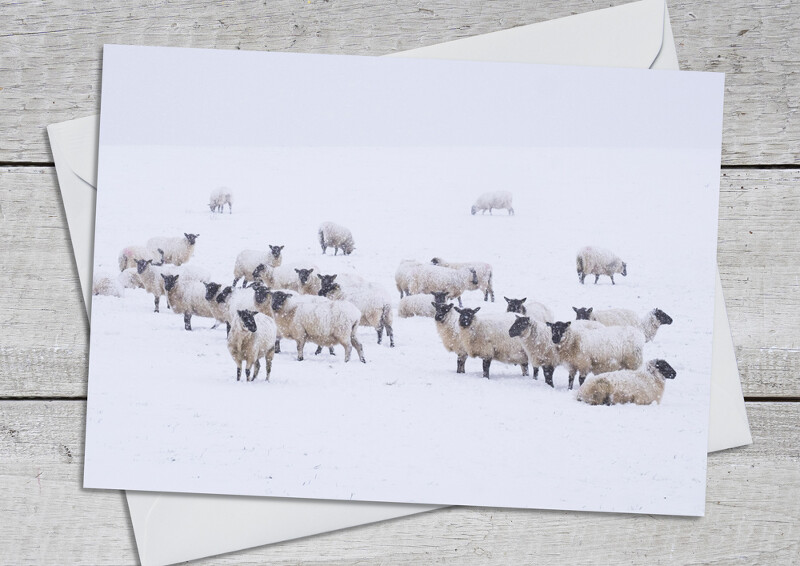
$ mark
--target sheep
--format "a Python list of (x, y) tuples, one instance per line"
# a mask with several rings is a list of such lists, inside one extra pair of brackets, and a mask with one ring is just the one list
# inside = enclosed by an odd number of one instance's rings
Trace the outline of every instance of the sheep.
[(163, 250), (163, 262), (173, 264), (179, 266), (189, 261), (194, 252), (196, 240), (199, 236), (199, 234), (184, 233), (184, 237), (155, 237), (148, 240), (147, 247), (152, 250)]
[(462, 309), (455, 307), (455, 311), (459, 313), (459, 336), (462, 344), (468, 356), (481, 358), (483, 362), (483, 377), (489, 379), (489, 371), (492, 360), (496, 360), (504, 363), (521, 365), (523, 377), (529, 375), (528, 370), (529, 360), (520, 340), (516, 340), (509, 336), (509, 329), (516, 320), (516, 315), (509, 313), (502, 313), (490, 314), (479, 317), (475, 315), (481, 308), (470, 309), (466, 308)]
[(484, 262), (463, 262), (459, 263), (453, 262), (449, 262), (441, 258), (436, 257), (431, 260), (431, 264), (456, 269), (467, 268), (475, 271), (477, 278), (477, 288), (484, 292), (484, 301), (488, 301), (491, 296), (491, 302), (495, 302), (495, 298), (492, 286), (492, 266)]
[(350, 255), (355, 248), (353, 237), (349, 229), (345, 227), (332, 222), (323, 222), (319, 227), (318, 232), (319, 240), (322, 250), (324, 256), (328, 247), (334, 247), (335, 251), (334, 255), (338, 254), (340, 248), (344, 255)]
[(223, 213), (225, 204), (229, 205), (229, 213), (232, 213), (232, 203), (233, 197), (230, 189), (226, 187), (220, 187), (211, 192), (209, 203), (209, 207), (212, 213), (216, 212)]
[(408, 290), (409, 294), (429, 294), (444, 291), (453, 299), (457, 299), (459, 306), (462, 306), (461, 295), (469, 289), (475, 289), (478, 284), (478, 277), (475, 269), (469, 268), (456, 269), (428, 264), (420, 264), (408, 268), (407, 276)]
[(185, 330), (191, 331), (191, 319), (193, 315), (210, 318), (216, 318), (216, 314), (206, 296), (207, 290), (203, 282), (192, 280), (178, 282), (180, 275), (170, 275), (162, 273), (161, 275), (170, 305), (174, 314), (183, 314)]
[(377, 343), (381, 345), (384, 328), (390, 341), (390, 347), (395, 347), (392, 327), (393, 317), (390, 298), (384, 288), (377, 284), (368, 282), (345, 284), (341, 284), (335, 281), (339, 275), (320, 275), (321, 285), (318, 295), (333, 300), (341, 300), (348, 301), (357, 307), (361, 313), (360, 325), (374, 327), (377, 333)]
[(560, 362), (568, 367), (569, 375), (569, 389), (572, 389), (575, 375), (579, 373), (579, 385), (582, 385), (588, 373), (596, 374), (625, 369), (636, 369), (642, 364), (642, 352), (645, 342), (643, 333), (638, 329), (630, 327), (605, 327), (594, 321), (563, 322), (559, 321), (554, 323), (545, 323), (551, 330), (553, 343), (557, 345)]
[(92, 295), (101, 295), (119, 297), (123, 297), (124, 289), (118, 278), (115, 278), (107, 274), (99, 273), (95, 273), (93, 277)]
[(576, 264), (577, 272), (580, 283), (584, 285), (584, 279), (587, 274), (591, 274), (595, 275), (595, 283), (596, 285), (601, 275), (605, 275), (609, 276), (613, 285), (615, 284), (614, 275), (617, 273), (627, 277), (627, 270), (626, 263), (620, 259), (617, 255), (610, 251), (602, 248), (587, 246), (577, 251)]
[(119, 274), (118, 279), (119, 284), (124, 288), (136, 289), (137, 288), (145, 288), (138, 274), (136, 266), (131, 268), (127, 268)]
[(402, 318), (408, 318), (416, 316), (433, 318), (436, 312), (434, 304), (442, 304), (446, 302), (447, 296), (447, 292), (433, 292), (434, 300), (432, 304), (430, 298), (425, 295), (411, 295), (401, 299), (398, 306), (398, 316)]
[(159, 266), (164, 264), (164, 253), (163, 249), (152, 250), (144, 246), (128, 246), (121, 250), (118, 257), (118, 263), (121, 272), (130, 268), (136, 268), (138, 259), (151, 260), (153, 265)]
[(635, 370), (621, 370), (600, 374), (592, 377), (578, 389), (576, 396), (577, 400), (593, 405), (607, 405), (633, 403), (640, 405), (648, 405), (654, 402), (659, 404), (663, 395), (666, 379), (674, 379), (677, 373), (664, 359), (652, 359), (642, 368)]
[[(152, 260), (145, 260), (141, 259), (137, 261), (137, 274), (146, 292), (152, 294), (154, 298), (154, 312), (158, 313), (159, 309), (160, 297), (166, 295), (166, 292), (163, 280), (161, 276), (164, 272), (164, 266), (160, 266), (152, 265)], [(167, 298), (167, 305), (169, 309), (169, 298)]]
[(538, 368), (542, 367), (546, 384), (554, 388), (553, 379), (554, 370), (559, 364), (558, 350), (552, 340), (552, 334), (547, 324), (532, 317), (517, 315), (516, 319), (508, 331), (510, 337), (519, 337), (533, 370), (533, 378), (538, 380)]
[(400, 293), (400, 298), (410, 295), (409, 287), (411, 279), (413, 275), (415, 267), (420, 266), (424, 264), (415, 260), (402, 260), (395, 273), (395, 279), (397, 288)]
[(349, 361), (352, 348), (355, 347), (361, 362), (366, 364), (361, 343), (358, 340), (356, 332), (361, 318), (361, 313), (354, 305), (346, 301), (304, 302), (294, 299), (292, 294), (281, 291), (277, 291), (272, 294), (272, 307), (278, 328), (284, 337), (295, 340), (297, 344), (298, 361), (302, 361), (305, 342), (310, 341), (320, 346), (331, 347), (340, 343), (345, 349), (345, 362)]
[[(272, 318), (255, 311), (245, 310), (238, 310), (227, 338), (228, 350), (236, 365), (237, 382), (240, 380), (242, 363), (246, 363), (245, 372), (247, 382), (256, 381), (260, 368), (260, 359), (265, 358), (266, 381), (269, 381), (273, 359), (275, 352), (276, 325)], [(255, 368), (251, 380), (250, 373), (251, 367)]]
[(465, 363), (467, 356), (467, 351), (461, 340), (458, 323), (459, 317), (457, 313), (453, 310), (453, 303), (442, 303), (430, 302), (435, 311), (434, 319), (436, 323), (436, 327), (443, 345), (447, 351), (455, 353), (457, 357), (457, 362), (456, 373), (465, 373)]
[(507, 312), (527, 315), (541, 322), (553, 322), (554, 320), (552, 313), (548, 307), (541, 303), (533, 301), (526, 306), (525, 303), (528, 298), (516, 299), (511, 299), (504, 297), (507, 303)]
[(655, 308), (640, 318), (635, 311), (620, 308), (603, 310), (595, 310), (591, 307), (581, 308), (572, 307), (576, 314), (577, 320), (590, 320), (599, 322), (605, 326), (631, 326), (639, 329), (643, 332), (646, 342), (652, 341), (661, 325), (669, 325), (673, 322), (672, 318), (659, 308)]
[(303, 262), (295, 262), (291, 264), (272, 267), (262, 263), (253, 271), (252, 276), (253, 281), (261, 281), (268, 287), (273, 288), (294, 290), (302, 294), (316, 295), (320, 289), (319, 278), (310, 276), (316, 271), (318, 274), (319, 270), (314, 264)]
[(254, 271), (261, 265), (272, 267), (277, 267), (281, 265), (282, 261), (282, 253), (283, 245), (277, 246), (269, 245), (270, 250), (269, 252), (258, 250), (244, 250), (238, 254), (235, 262), (234, 271), (234, 278), (232, 286), (235, 288), (239, 280), (243, 278), (242, 287), (254, 280), (253, 275)]
[(474, 215), (480, 210), (483, 215), (487, 209), (492, 215), (492, 209), (507, 209), (509, 215), (515, 214), (512, 202), (513, 198), (512, 194), (507, 191), (497, 191), (484, 193), (478, 197), (471, 209), (471, 214)]

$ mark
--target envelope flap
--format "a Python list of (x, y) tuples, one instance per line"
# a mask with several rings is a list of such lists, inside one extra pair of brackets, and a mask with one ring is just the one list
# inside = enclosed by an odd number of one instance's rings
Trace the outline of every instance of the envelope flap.
[(97, 187), (97, 151), (99, 120), (99, 116), (95, 115), (49, 126), (51, 138), (59, 140), (59, 147), (69, 168), (80, 178), (93, 187)]

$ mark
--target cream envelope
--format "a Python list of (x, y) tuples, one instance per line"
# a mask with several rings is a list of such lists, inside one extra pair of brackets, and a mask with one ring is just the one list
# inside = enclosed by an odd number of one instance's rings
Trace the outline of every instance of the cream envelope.
[[(179, 494), (127, 492), (128, 502), (141, 562), (145, 565), (169, 564), (431, 510), (434, 506)], [(667, 12), (663, 0), (645, 0), (635, 3), (399, 53), (392, 56), (673, 69), (679, 68)], [(88, 313), (90, 303), (98, 122), (96, 115), (47, 127)], [(709, 437), (709, 452), (752, 443), (720, 281), (717, 277)]]

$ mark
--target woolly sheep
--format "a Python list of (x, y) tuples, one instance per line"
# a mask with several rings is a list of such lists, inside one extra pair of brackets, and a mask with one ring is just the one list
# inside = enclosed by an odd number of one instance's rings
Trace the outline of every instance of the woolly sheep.
[(593, 405), (607, 405), (631, 403), (642, 405), (648, 405), (655, 402), (660, 404), (663, 395), (666, 379), (675, 379), (676, 371), (663, 359), (654, 359), (647, 362), (645, 367), (635, 370), (620, 370), (601, 374), (591, 377), (579, 389), (576, 395), (577, 400)]
[(235, 262), (234, 271), (234, 278), (232, 286), (235, 288), (239, 280), (243, 278), (242, 287), (254, 280), (253, 275), (254, 271), (261, 265), (272, 267), (277, 267), (281, 265), (282, 261), (282, 253), (283, 245), (277, 246), (269, 245), (270, 251), (252, 250), (244, 250), (238, 254)]
[(434, 297), (433, 304), (427, 295), (411, 295), (401, 299), (398, 306), (398, 316), (402, 318), (408, 318), (416, 316), (433, 318), (436, 312), (434, 304), (442, 304), (446, 302), (447, 296), (446, 292), (431, 293)]
[(631, 326), (639, 329), (643, 332), (646, 342), (652, 341), (661, 325), (669, 325), (673, 322), (672, 318), (659, 308), (654, 308), (641, 318), (635, 311), (620, 308), (603, 310), (595, 310), (591, 307), (585, 308), (572, 307), (576, 314), (577, 320), (589, 320), (596, 321), (606, 326)]
[(107, 274), (100, 273), (96, 273), (93, 277), (92, 295), (101, 295), (118, 297), (122, 297), (124, 293), (124, 289), (118, 278), (119, 277), (113, 277)]
[(119, 274), (118, 281), (122, 287), (128, 289), (145, 288), (138, 274), (136, 266), (132, 268), (127, 268)]
[(581, 386), (589, 373), (597, 374), (624, 369), (636, 369), (642, 364), (642, 352), (645, 342), (643, 333), (638, 329), (630, 327), (605, 327), (596, 322), (587, 321), (545, 323), (551, 329), (553, 343), (557, 345), (560, 362), (568, 367), (569, 375), (569, 389), (572, 389), (575, 375), (579, 373), (579, 383)]
[(173, 313), (183, 315), (185, 330), (191, 331), (191, 319), (192, 315), (210, 318), (216, 318), (216, 314), (206, 296), (207, 291), (204, 283), (196, 280), (179, 281), (181, 275), (169, 275), (161, 273), (161, 276)]
[(516, 299), (511, 299), (504, 297), (507, 303), (507, 312), (520, 314), (529, 316), (541, 322), (553, 322), (554, 320), (552, 313), (548, 307), (541, 303), (533, 301), (526, 306), (525, 303), (528, 298)]
[[(158, 266), (152, 265), (152, 260), (143, 260), (141, 259), (137, 261), (137, 274), (146, 292), (153, 295), (154, 299), (154, 312), (159, 312), (160, 297), (166, 295), (163, 279), (161, 275), (165, 273), (164, 266)], [(167, 297), (167, 305), (169, 309), (169, 300)]]
[(395, 273), (395, 279), (397, 288), (400, 293), (400, 298), (410, 295), (409, 287), (415, 268), (424, 264), (415, 260), (402, 260)]
[(554, 369), (560, 364), (557, 348), (552, 339), (552, 333), (546, 323), (529, 316), (518, 316), (508, 331), (510, 337), (519, 337), (533, 370), (534, 379), (538, 379), (538, 368), (542, 367), (546, 384), (554, 388), (553, 379)]
[(306, 262), (295, 262), (290, 264), (276, 267), (271, 267), (265, 264), (260, 264), (252, 273), (253, 280), (262, 282), (268, 287), (272, 288), (293, 290), (303, 294), (316, 295), (320, 288), (319, 278), (311, 276), (315, 273), (319, 274), (319, 270), (316, 265)]
[(232, 203), (233, 197), (230, 189), (226, 187), (219, 187), (211, 192), (209, 200), (209, 207), (212, 213), (217, 212), (222, 213), (224, 210), (224, 206), (226, 203), (229, 207), (229, 213), (232, 213)]
[(163, 249), (159, 249), (153, 250), (144, 246), (129, 246), (122, 249), (118, 257), (118, 263), (121, 272), (130, 268), (136, 268), (138, 259), (151, 260), (153, 265), (159, 266), (164, 264), (164, 253)]
[(509, 313), (500, 313), (475, 316), (481, 307), (473, 309), (466, 308), (462, 309), (454, 308), (459, 314), (459, 336), (468, 356), (483, 359), (483, 377), (489, 378), (489, 370), (492, 359), (505, 363), (519, 365), (522, 369), (522, 375), (527, 377), (529, 360), (520, 340), (513, 339), (509, 334), (509, 329), (516, 320), (516, 315)]
[(392, 325), (393, 317), (390, 298), (384, 288), (378, 284), (366, 282), (349, 284), (340, 284), (335, 281), (339, 275), (320, 275), (321, 285), (319, 295), (332, 300), (348, 301), (358, 308), (361, 313), (360, 325), (375, 328), (377, 333), (377, 343), (381, 345), (384, 328), (390, 341), (390, 347), (394, 347), (394, 342)]
[(581, 249), (577, 252), (576, 263), (577, 272), (580, 283), (584, 285), (584, 279), (587, 274), (591, 274), (595, 275), (595, 285), (602, 274), (610, 277), (613, 286), (615, 283), (614, 276), (617, 272), (626, 277), (627, 273), (626, 263), (620, 259), (617, 255), (610, 251), (602, 248), (588, 246)]
[(346, 301), (304, 302), (299, 301), (290, 293), (275, 291), (272, 296), (272, 307), (278, 328), (284, 337), (295, 340), (297, 344), (298, 360), (302, 362), (305, 342), (309, 341), (321, 346), (331, 347), (339, 343), (345, 350), (345, 362), (349, 361), (352, 348), (355, 347), (361, 362), (366, 363), (361, 344), (358, 340), (356, 332), (361, 318), (361, 313), (354, 305)]
[(163, 262), (173, 264), (179, 266), (189, 261), (194, 252), (196, 240), (199, 236), (199, 234), (184, 233), (183, 237), (155, 237), (148, 240), (147, 247), (152, 250), (163, 250)]
[(453, 303), (442, 303), (430, 302), (435, 310), (435, 314), (434, 319), (436, 323), (436, 327), (443, 345), (447, 351), (455, 353), (457, 357), (457, 362), (456, 373), (465, 373), (465, 362), (467, 357), (467, 351), (460, 338), (459, 325), (459, 316), (453, 309)]
[(407, 276), (408, 290), (412, 295), (419, 294), (430, 294), (436, 292), (446, 292), (450, 298), (458, 300), (458, 304), (462, 307), (461, 295), (467, 290), (476, 288), (478, 281), (477, 272), (473, 269), (467, 268), (455, 269), (428, 264), (420, 264), (408, 268)]
[[(229, 352), (237, 366), (237, 382), (240, 378), (242, 365), (245, 364), (246, 381), (256, 381), (260, 368), (260, 359), (265, 358), (266, 381), (269, 381), (275, 349), (276, 325), (272, 318), (255, 311), (245, 310), (239, 310), (233, 321), (227, 340)], [(251, 367), (254, 368), (252, 380), (250, 376)]]
[(487, 209), (492, 215), (492, 209), (507, 209), (509, 215), (515, 215), (512, 201), (513, 197), (511, 193), (507, 191), (497, 191), (484, 193), (478, 197), (471, 209), (471, 214), (475, 215), (479, 210), (483, 215)]
[(319, 241), (322, 249), (322, 253), (325, 254), (328, 247), (334, 247), (335, 251), (334, 255), (338, 254), (340, 248), (344, 255), (350, 255), (355, 248), (353, 237), (349, 229), (345, 227), (332, 222), (323, 222), (320, 226), (318, 230)]
[(495, 298), (492, 286), (492, 266), (484, 262), (462, 262), (460, 263), (447, 261), (441, 258), (436, 257), (431, 260), (432, 265), (437, 265), (454, 269), (460, 269), (465, 268), (474, 270), (477, 277), (477, 281), (476, 288), (481, 290), (484, 294), (484, 301), (488, 301), (490, 296), (493, 303)]

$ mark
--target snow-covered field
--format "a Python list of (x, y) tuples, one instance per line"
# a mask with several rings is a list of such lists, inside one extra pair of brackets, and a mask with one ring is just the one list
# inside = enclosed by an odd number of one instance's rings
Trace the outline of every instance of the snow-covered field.
[[(385, 286), (397, 304), (394, 272), (401, 259), (429, 260), (433, 257), (491, 262), (497, 303), (484, 303), (479, 291), (465, 294), (465, 306), (482, 306), (481, 313), (505, 310), (504, 295), (547, 303), (560, 321), (575, 319), (572, 307), (628, 307), (642, 314), (658, 306), (674, 318), (645, 348), (645, 360), (663, 357), (678, 371), (660, 405), (593, 407), (577, 402), (567, 387), (566, 369), (555, 369), (555, 389), (521, 374), (519, 367), (493, 363), (489, 381), (481, 377), (481, 360), (468, 359), (466, 375), (455, 374), (456, 357), (443, 349), (432, 319), (394, 319), (396, 347), (378, 346), (374, 329), (360, 328), (367, 364), (343, 361), (343, 354), (313, 356), (314, 345), (306, 345), (306, 360), (298, 363), (294, 343), (285, 340), (269, 382), (237, 382), (222, 327), (212, 330), (212, 320), (196, 318), (190, 333), (170, 310), (152, 313), (152, 298), (142, 290), (127, 290), (124, 299), (100, 296), (93, 299), (85, 486), (141, 490), (699, 515), (703, 513), (712, 328), (718, 177), (713, 155), (676, 151), (482, 148), (331, 149), (102, 147), (95, 250), (95, 271), (115, 272), (119, 249), (161, 235), (200, 234), (192, 263), (207, 268), (219, 282), (230, 284), (237, 252), (282, 243), (285, 263), (310, 258), (326, 273), (352, 271)], [(587, 243), (612, 248), (628, 263), (628, 276), (580, 286), (575, 269), (575, 251)], [(352, 229), (357, 250), (349, 257), (321, 256), (316, 226), (331, 219)], [(470, 216), (470, 205), (481, 192), (501, 189), (514, 192), (516, 215)], [(233, 188), (233, 214), (209, 214), (208, 194), (220, 184)]]

